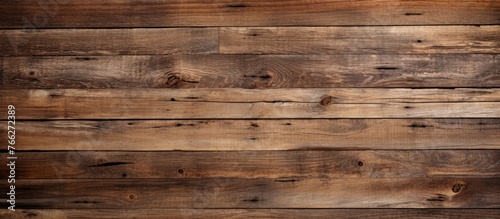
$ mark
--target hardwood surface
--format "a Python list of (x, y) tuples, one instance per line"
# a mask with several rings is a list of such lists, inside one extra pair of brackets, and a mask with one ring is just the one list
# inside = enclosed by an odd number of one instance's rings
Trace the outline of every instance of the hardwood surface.
[(406, 1), (402, 0), (287, 0), (283, 1), (255, 0), (230, 1), (226, 0), (134, 0), (82, 1), (50, 0), (46, 1), (6, 0), (0, 7), (0, 119), (4, 125), (0, 126), (3, 158), (8, 156), (8, 105), (15, 105), (15, 184), (8, 183), (11, 167), (0, 164), (0, 191), (5, 194), (15, 185), (16, 211), (8, 211), (9, 202), (1, 202), (0, 218), (500, 218), (500, 0), (461, 1), (441, 0)]

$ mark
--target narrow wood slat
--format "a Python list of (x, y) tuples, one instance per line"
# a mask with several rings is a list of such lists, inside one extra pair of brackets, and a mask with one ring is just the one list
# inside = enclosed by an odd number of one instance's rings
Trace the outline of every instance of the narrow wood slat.
[(226, 55), (150, 56), (86, 56), (68, 57), (64, 56), (32, 57), (5, 57), (0, 59), (1, 89), (52, 88), (220, 88), (284, 88), (373, 87), (500, 87), (500, 54), (433, 54), (431, 55)]
[(384, 27), (229, 27), (220, 29), (220, 53), (225, 54), (337, 54), (341, 53), (360, 54), (418, 54), (441, 53), (500, 53), (500, 42), (497, 38), (500, 34), (500, 26), (386, 26)]
[(216, 53), (218, 50), (218, 28), (169, 28), (167, 29), (60, 29), (38, 30), (0, 30), (0, 48), (2, 52), (0, 56), (8, 56), (61, 55), (126, 55), (149, 54), (203, 54)]
[[(15, 105), (18, 119), (145, 119), (234, 118), (351, 118), (475, 118), (483, 118), (500, 117), (499, 89), (494, 89), (459, 89), (442, 91), (442, 89), (351, 89), (344, 90), (328, 89), (311, 90), (307, 89), (260, 90), (228, 89), (200, 89), (178, 90), (141, 89), (81, 90), (5, 90), (0, 91), (1, 99), (1, 107), (4, 111), (9, 104)], [(217, 97), (197, 100), (198, 94), (203, 96), (207, 93)], [(190, 100), (181, 102), (180, 97)], [(234, 97), (229, 99), (220, 98), (228, 96)], [(289, 99), (294, 96), (298, 98)]]
[(194, 219), (215, 218), (240, 219), (253, 218), (289, 218), (293, 219), (312, 218), (333, 218), (356, 219), (361, 217), (366, 218), (393, 218), (446, 219), (450, 218), (465, 219), (476, 218), (493, 219), (497, 218), (500, 213), (500, 209), (42, 209), (21, 209), (14, 212), (3, 209), (0, 212), (0, 216), (4, 218), (20, 219), (47, 218), (94, 218), (111, 219), (138, 218), (163, 219), (166, 217), (176, 219), (183, 219), (190, 218)]
[[(424, 177), (500, 178), (500, 150), (421, 150), (399, 151), (372, 150), (362, 151), (340, 151), (240, 151), (218, 152), (133, 152), (129, 151), (111, 152), (68, 151), (60, 152), (18, 152), (16, 163), (21, 164), (16, 167), (17, 179), (103, 179), (102, 181), (114, 178), (209, 178), (225, 177), (234, 178), (275, 178), (282, 181), (292, 181), (310, 178), (401, 178)], [(1, 173), (9, 173), (8, 166), (2, 165), (0, 169)]]
[[(47, 208), (71, 209), (118, 208), (136, 209), (161, 208), (394, 208), (500, 208), (500, 178), (483, 179), (467, 178), (462, 179), (456, 178), (361, 179), (316, 178), (291, 181), (286, 180), (262, 178), (254, 179), (226, 178), (202, 179), (116, 179), (103, 181), (99, 180), (16, 180), (16, 187), (23, 188), (16, 190), (16, 204), (25, 208)], [(2, 208), (6, 206), (8, 202), (2, 202)]]
[(294, 1), (278, 1), (266, 0), (260, 1), (244, 0), (235, 2), (221, 0), (211, 1), (202, 0), (196, 1), (181, 0), (177, 1), (157, 0), (153, 1), (127, 0), (110, 0), (103, 2), (98, 0), (76, 1), (53, 0), (40, 2), (25, 0), (7, 0), (0, 6), (0, 28), (43, 27), (154, 27), (181, 26), (270, 26), (293, 25), (391, 25), (432, 24), (500, 24), (499, 18), (500, 2), (492, 0), (466, 1), (434, 0), (425, 0), (416, 2), (392, 0), (368, 1), (358, 0), (354, 1), (330, 0), (308, 1), (304, 0)]
[[(500, 119), (342, 119), (316, 120), (152, 120), (143, 121), (139, 120), (109, 121), (17, 121), (15, 127), (19, 135), (16, 141), (16, 150), (132, 150), (137, 151), (160, 150), (185, 150), (189, 151), (202, 150), (206, 151), (223, 150), (327, 150), (352, 149), (500, 149)], [(7, 135), (1, 135), (0, 141), (7, 142)], [(6, 131), (7, 126), (1, 126), (0, 130)]]

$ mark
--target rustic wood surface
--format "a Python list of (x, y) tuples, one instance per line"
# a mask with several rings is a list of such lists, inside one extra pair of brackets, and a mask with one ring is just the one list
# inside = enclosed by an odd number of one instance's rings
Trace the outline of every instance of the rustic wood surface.
[(437, 218), (441, 219), (454, 218), (464, 219), (475, 218), (493, 219), (498, 218), (498, 214), (500, 210), (496, 209), (25, 209), (12, 213), (0, 209), (0, 216), (7, 216), (14, 219), (37, 218), (93, 218), (97, 217), (105, 219), (122, 218), (141, 218), (164, 219), (166, 214), (170, 218), (178, 219), (195, 218), (193, 219), (212, 218), (243, 219), (248, 217), (263, 218), (294, 218), (301, 219), (306, 217), (321, 218), (339, 218), (356, 219), (360, 217), (375, 218), (399, 218), (403, 217), (408, 218), (431, 219)]
[(434, 54), (430, 55), (208, 55), (140, 56), (65, 56), (6, 57), (0, 58), (0, 69), (4, 77), (0, 77), (1, 89), (46, 88), (194, 88), (318, 88), (345, 87), (411, 87), (418, 88), (441, 87), (500, 87), (500, 56), (496, 54)]
[[(416, 218), (500, 218), (500, 0), (431, 0), (414, 1), (392, 0), (287, 0), (283, 1), (255, 0), (230, 1), (226, 0), (134, 0), (82, 1), (50, 0), (46, 1), (6, 0), (0, 6), (0, 109), (2, 153), (8, 157), (9, 129), (7, 105), (15, 105), (16, 212), (8, 210), (9, 202), (1, 202), (0, 218)], [(11, 167), (4, 164), (0, 166), (0, 191), (6, 194), (11, 190), (6, 179), (12, 174)]]
[(499, 15), (500, 3), (494, 0), (464, 1), (442, 0), (402, 1), (398, 0), (373, 0), (369, 1), (357, 0), (352, 1), (332, 0), (321, 0), (317, 1), (297, 0), (276, 1), (268, 0), (257, 1), (249, 0), (234, 1), (220, 0), (213, 1), (201, 0), (194, 1), (180, 0), (175, 1), (161, 0), (148, 1), (132, 0), (111, 0), (104, 2), (98, 0), (78, 1), (56, 0), (38, 3), (30, 0), (6, 0), (0, 8), (0, 28), (49, 27), (65, 28), (76, 27), (157, 27), (180, 26), (266, 26), (315, 25), (402, 25), (421, 24), (425, 25), (434, 24), (500, 24)]
[[(317, 119), (313, 120), (303, 119), (282, 119), (278, 120), (118, 120), (76, 120), (54, 121), (17, 121), (17, 130), (24, 136), (16, 141), (17, 150), (68, 150), (68, 144), (74, 150), (97, 150), (114, 151), (119, 150), (144, 151), (153, 150), (157, 151), (166, 150), (202, 151), (231, 150), (326, 150), (349, 149), (399, 149), (403, 150), (424, 149), (500, 149), (500, 119)], [(7, 141), (6, 136), (0, 136), (0, 141)], [(161, 138), (153, 138), (149, 136), (161, 136)], [(5, 130), (5, 126), (0, 129)]]
[[(19, 152), (17, 162), (23, 164), (15, 170), (20, 174), (19, 179), (165, 179), (188, 178), (192, 179), (229, 177), (236, 178), (273, 178), (283, 181), (297, 181), (310, 178), (335, 178), (346, 179), (357, 178), (361, 179), (370, 178), (403, 178), (424, 177), (498, 178), (500, 174), (500, 169), (498, 165), (500, 154), (499, 150), (407, 150), (403, 151), (389, 150), (346, 150), (324, 151), (315, 150), (301, 151), (215, 151), (211, 152), (199, 151), (195, 152), (165, 151), (130, 152), (83, 151), (61, 152), (62, 151), (40, 153), (34, 152)], [(0, 167), (2, 173), (8, 172), (6, 165)]]

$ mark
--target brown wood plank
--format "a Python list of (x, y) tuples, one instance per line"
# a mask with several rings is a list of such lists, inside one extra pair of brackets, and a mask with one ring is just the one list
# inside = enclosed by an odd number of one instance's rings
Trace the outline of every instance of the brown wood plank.
[[(148, 152), (127, 151), (113, 152), (78, 151), (50, 152), (18, 152), (16, 163), (20, 164), (16, 169), (17, 179), (92, 179), (133, 178), (145, 179), (158, 178), (215, 178), (219, 177), (240, 178), (276, 178), (283, 181), (301, 180), (307, 178), (404, 178), (425, 177), (500, 178), (500, 150), (417, 150), (399, 151), (387, 150), (345, 151), (338, 151), (248, 151), (206, 152), (166, 152), (162, 151)], [(4, 176), (9, 172), (8, 166), (2, 164), (0, 171)]]
[(393, 0), (361, 1), (323, 0), (316, 1), (296, 0), (279, 1), (265, 0), (260, 1), (244, 0), (233, 2), (221, 0), (211, 1), (202, 0), (194, 1), (181, 0), (177, 1), (157, 0), (144, 2), (139, 0), (110, 0), (103, 2), (98, 0), (76, 1), (69, 1), (57, 0), (40, 2), (25, 0), (7, 0), (0, 6), (0, 28), (14, 28), (81, 27), (156, 27), (179, 26), (271, 26), (294, 25), (392, 25), (433, 24), (500, 24), (500, 3), (494, 0), (464, 1), (440, 0), (405, 1)]
[[(16, 204), (25, 208), (68, 208), (72, 209), (79, 208), (91, 209), (96, 208), (126, 208), (130, 209), (167, 208), (397, 208), (500, 208), (500, 178), (481, 179), (471, 178), (416, 178), (400, 179), (396, 178), (384, 179), (356, 179), (314, 178), (291, 181), (287, 180), (265, 178), (251, 179), (230, 178), (196, 179), (185, 179), (129, 179), (87, 180), (16, 180), (16, 187), (23, 188), (16, 190)], [(6, 206), (8, 202), (2, 202), (2, 207)]]
[[(500, 117), (499, 89), (494, 89), (451, 89), (445, 91), (441, 89), (349, 89), (339, 96), (335, 89), (322, 89), (316, 90), (302, 89), (262, 90), (227, 89), (189, 89), (179, 90), (141, 89), (73, 90), (69, 89), (45, 90), (0, 90), (1, 108), (5, 110), (9, 104), (16, 107), (16, 119), (182, 119), (225, 118), (229, 119), (252, 118), (432, 118), (483, 118)], [(218, 98), (198, 99), (195, 97), (208, 93), (217, 94)], [(190, 101), (183, 101), (172, 94), (179, 94)], [(219, 97), (234, 96), (229, 100)], [(430, 97), (418, 98), (430, 94)], [(298, 97), (290, 100), (294, 96)]]
[[(327, 150), (352, 149), (500, 149), (500, 119), (340, 119), (319, 119), (315, 120), (161, 120), (87, 121), (16, 121), (16, 130), (20, 133), (16, 141), (16, 150), (132, 150), (136, 151), (161, 150), (212, 151), (217, 150)], [(7, 135), (1, 135), (0, 141), (7, 142)], [(7, 126), (1, 126), (0, 130), (6, 131)]]
[(0, 56), (10, 56), (59, 55), (129, 55), (152, 54), (203, 54), (216, 53), (218, 50), (218, 28), (178, 28), (152, 29), (59, 29), (37, 30), (0, 30), (0, 49), (2, 52)]
[(70, 57), (66, 56), (30, 57), (4, 57), (0, 59), (1, 83), (1, 89), (52, 88), (221, 88), (313, 88), (344, 87), (500, 87), (500, 54), (433, 54), (431, 55), (225, 55), (149, 56), (84, 56)]
[(12, 212), (2, 209), (0, 212), (0, 217), (17, 219), (50, 218), (93, 218), (112, 219), (117, 218), (121, 219), (128, 218), (147, 218), (152, 219), (177, 218), (181, 219), (190, 218), (196, 219), (209, 218), (243, 219), (248, 218), (295, 218), (299, 219), (308, 218), (342, 218), (346, 219), (369, 218), (396, 218), (441, 219), (455, 218), (460, 219), (480, 218), (489, 219), (496, 219), (500, 213), (500, 209), (42, 209), (22, 209)]
[(220, 29), (220, 53), (225, 54), (337, 54), (341, 53), (358, 54), (418, 54), (441, 53), (500, 53), (500, 41), (498, 37), (500, 33), (500, 26), (395, 26), (373, 27), (229, 27)]

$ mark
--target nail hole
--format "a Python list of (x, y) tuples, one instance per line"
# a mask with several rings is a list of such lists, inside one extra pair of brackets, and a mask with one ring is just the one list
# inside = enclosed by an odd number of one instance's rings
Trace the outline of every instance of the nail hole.
[(363, 166), (365, 164), (361, 161), (360, 161), (356, 164), (359, 166)]
[(34, 73), (35, 72), (31, 71), (30, 70), (29, 75), (34, 75)]
[(122, 177), (127, 177), (128, 176), (125, 172), (124, 174), (123, 172)]
[(172, 101), (176, 101), (176, 99), (174, 98), (169, 99)]
[(417, 43), (421, 43), (422, 41), (421, 40), (417, 40)]
[(131, 194), (130, 196), (129, 194), (129, 199), (134, 199), (135, 197), (135, 196)]
[(178, 173), (183, 174), (184, 172), (184, 170), (182, 169), (178, 169)]

